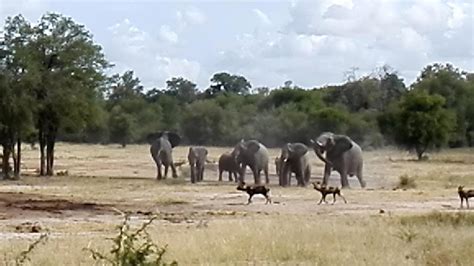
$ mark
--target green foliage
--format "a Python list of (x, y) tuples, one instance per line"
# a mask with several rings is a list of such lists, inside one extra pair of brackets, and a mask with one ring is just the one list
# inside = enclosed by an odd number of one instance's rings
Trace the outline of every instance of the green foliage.
[(120, 106), (115, 106), (111, 111), (109, 119), (110, 140), (113, 142), (120, 143), (124, 147), (131, 142), (134, 138), (136, 134), (136, 130), (138, 127), (135, 120), (133, 116), (123, 111)]
[(222, 131), (225, 124), (225, 118), (223, 114), (223, 109), (214, 102), (212, 101), (205, 100), (201, 101), (197, 101), (187, 106), (186, 110), (183, 116), (182, 131), (184, 136), (189, 142), (198, 144), (200, 145), (205, 143), (216, 144), (219, 142), (218, 136), (222, 136)]
[(215, 73), (211, 79), (211, 86), (207, 91), (208, 95), (216, 95), (222, 92), (233, 93), (238, 94), (245, 95), (249, 93), (252, 86), (248, 80), (245, 77), (237, 75), (232, 75), (225, 72)]
[(170, 80), (166, 81), (167, 87), (167, 94), (174, 97), (181, 103), (190, 103), (196, 99), (197, 93), (197, 88), (196, 84), (192, 82), (181, 77), (177, 78), (174, 77)]
[(399, 108), (401, 109), (395, 115), (395, 128), (394, 133), (396, 142), (410, 149), (415, 149), (419, 159), (421, 159), (424, 152), (429, 148), (440, 147), (446, 144), (450, 133), (455, 123), (455, 119), (452, 113), (444, 108), (445, 101), (443, 97), (438, 95), (430, 95), (424, 91), (411, 91), (401, 100)]
[(113, 245), (110, 251), (112, 256), (105, 255), (97, 251), (88, 248), (84, 249), (90, 252), (94, 260), (104, 262), (116, 266), (156, 266), (179, 265), (176, 261), (170, 263), (166, 263), (163, 257), (166, 252), (167, 246), (161, 247), (154, 243), (147, 231), (147, 227), (158, 217), (154, 216), (144, 223), (137, 230), (132, 230), (130, 226), (130, 215), (125, 213), (123, 223), (118, 228), (119, 232), (117, 236), (112, 239)]
[(399, 183), (397, 187), (397, 188), (404, 189), (409, 189), (416, 188), (417, 184), (416, 186), (415, 178), (409, 176), (405, 174), (399, 177)]

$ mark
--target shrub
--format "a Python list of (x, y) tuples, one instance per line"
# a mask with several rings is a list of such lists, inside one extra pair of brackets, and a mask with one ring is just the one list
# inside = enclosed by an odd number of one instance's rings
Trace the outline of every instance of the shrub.
[(163, 257), (166, 251), (167, 246), (160, 247), (152, 241), (152, 240), (146, 229), (158, 216), (154, 216), (140, 226), (137, 230), (133, 231), (129, 226), (130, 214), (125, 214), (123, 223), (118, 227), (119, 231), (118, 235), (112, 239), (113, 243), (113, 247), (110, 251), (113, 257), (110, 257), (92, 249), (86, 248), (92, 254), (92, 258), (97, 261), (104, 261), (110, 263), (110, 265), (123, 266), (157, 266), (178, 265), (176, 261), (169, 263), (163, 262)]
[(399, 177), (399, 181), (398, 188), (407, 189), (412, 188), (416, 188), (415, 178), (407, 176), (406, 174)]

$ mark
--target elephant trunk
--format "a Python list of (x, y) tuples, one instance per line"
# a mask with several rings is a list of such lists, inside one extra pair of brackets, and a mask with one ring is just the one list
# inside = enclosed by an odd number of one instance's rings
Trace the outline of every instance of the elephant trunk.
[(321, 151), (322, 151), (323, 148), (318, 142), (317, 147), (315, 150), (315, 152), (318, 158), (322, 161), (329, 165), (332, 165), (332, 163), (323, 156)]

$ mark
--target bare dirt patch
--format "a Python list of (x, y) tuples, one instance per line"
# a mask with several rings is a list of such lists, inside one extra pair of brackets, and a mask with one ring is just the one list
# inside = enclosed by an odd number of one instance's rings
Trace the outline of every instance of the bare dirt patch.
[(106, 204), (100, 204), (88, 202), (79, 202), (53, 197), (28, 193), (0, 192), (0, 214), (2, 219), (9, 219), (21, 217), (40, 217), (44, 216), (51, 217), (52, 214), (59, 215), (66, 215), (70, 216), (72, 211), (78, 214), (107, 214), (112, 212), (110, 206)]

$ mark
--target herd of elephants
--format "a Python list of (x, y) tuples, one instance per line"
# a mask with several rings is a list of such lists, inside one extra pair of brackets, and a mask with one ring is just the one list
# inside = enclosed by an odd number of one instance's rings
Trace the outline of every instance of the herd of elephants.
[[(327, 184), (330, 174), (334, 170), (340, 174), (342, 188), (349, 188), (348, 175), (357, 177), (362, 188), (366, 186), (363, 176), (363, 161), (362, 150), (359, 145), (346, 135), (339, 135), (329, 132), (325, 132), (315, 139), (310, 140), (310, 146), (300, 143), (287, 143), (281, 149), (281, 154), (275, 160), (275, 164), (280, 186), (291, 186), (291, 174), (295, 175), (298, 186), (306, 186), (310, 181), (311, 174), (310, 149), (312, 148), (319, 159), (324, 162), (323, 186)], [(233, 181), (233, 177), (236, 182), (244, 183), (246, 168), (250, 168), (253, 174), (255, 184), (261, 184), (261, 172), (265, 174), (265, 182), (269, 184), (269, 154), (267, 148), (257, 140), (240, 140), (231, 152), (222, 154), (218, 160), (219, 176), (219, 181), (222, 181), (222, 175), (226, 170), (229, 175), (229, 181)], [(165, 131), (148, 136), (151, 143), (150, 153), (157, 166), (157, 179), (166, 178), (170, 166), (174, 177), (178, 177), (172, 155), (173, 148), (180, 144), (181, 139), (179, 135), (170, 131)], [(191, 171), (191, 183), (202, 181), (207, 160), (208, 150), (201, 146), (190, 146), (188, 154), (188, 160)], [(162, 174), (162, 165), (165, 169)]]

